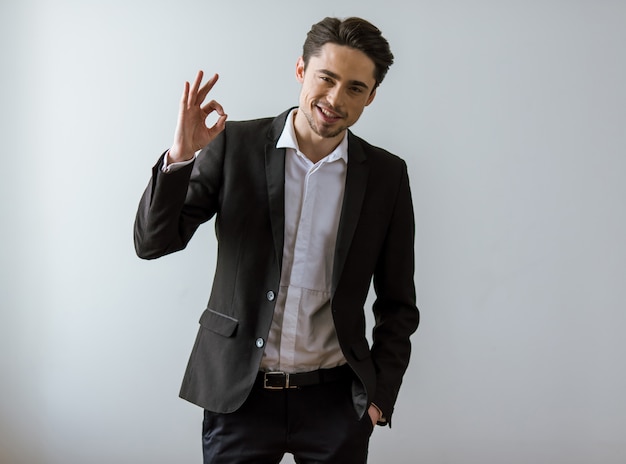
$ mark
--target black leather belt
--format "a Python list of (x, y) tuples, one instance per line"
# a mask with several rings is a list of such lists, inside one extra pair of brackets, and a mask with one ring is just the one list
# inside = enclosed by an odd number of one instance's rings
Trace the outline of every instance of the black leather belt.
[(288, 373), (279, 371), (267, 372), (259, 372), (256, 382), (266, 389), (273, 389), (277, 390), (297, 388), (344, 380), (352, 378), (352, 372), (347, 364), (338, 367), (327, 369), (322, 369), (308, 372), (296, 373)]

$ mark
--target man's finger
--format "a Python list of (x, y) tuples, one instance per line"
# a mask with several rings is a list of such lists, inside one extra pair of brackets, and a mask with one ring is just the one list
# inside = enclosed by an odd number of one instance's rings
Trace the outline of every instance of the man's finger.
[(202, 111), (208, 115), (209, 114), (214, 111), (218, 113), (220, 115), (224, 115), (224, 111), (222, 105), (217, 102), (218, 101), (212, 100), (206, 104), (201, 107)]
[(214, 132), (214, 136), (215, 136), (224, 129), (226, 120), (227, 120), (227, 115), (223, 113), (218, 119), (214, 125), (209, 128), (210, 132)]
[(198, 104), (201, 104), (204, 100), (219, 78), (219, 76), (216, 72), (202, 87), (199, 91), (198, 93), (197, 100)]
[(202, 102), (197, 100), (198, 90), (203, 77), (203, 71), (199, 70), (195, 79), (192, 87), (189, 93), (187, 103), (189, 107), (193, 106)]
[(184, 87), (183, 93), (181, 99), (181, 106), (183, 109), (186, 108), (189, 96), (190, 84), (186, 80)]

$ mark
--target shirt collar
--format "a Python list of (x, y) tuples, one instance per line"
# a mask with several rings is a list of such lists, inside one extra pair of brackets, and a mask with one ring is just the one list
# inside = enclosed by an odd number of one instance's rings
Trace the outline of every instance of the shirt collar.
[[(295, 133), (294, 122), (294, 118), (297, 108), (294, 108), (289, 114), (282, 132), (276, 144), (276, 148), (289, 148), (294, 150), (300, 157), (307, 158), (299, 149)], [(320, 161), (331, 162), (342, 158), (347, 164), (348, 146), (348, 139), (347, 135), (348, 131), (346, 129), (343, 139), (335, 149)]]

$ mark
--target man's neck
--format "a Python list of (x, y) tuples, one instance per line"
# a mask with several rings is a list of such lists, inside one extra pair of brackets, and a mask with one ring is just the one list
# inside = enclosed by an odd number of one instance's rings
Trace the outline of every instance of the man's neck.
[(335, 137), (329, 138), (322, 137), (312, 131), (305, 117), (298, 118), (298, 111), (296, 110), (294, 114), (294, 130), (299, 149), (311, 162), (316, 163), (334, 151), (336, 147), (340, 144), (344, 137), (345, 131)]

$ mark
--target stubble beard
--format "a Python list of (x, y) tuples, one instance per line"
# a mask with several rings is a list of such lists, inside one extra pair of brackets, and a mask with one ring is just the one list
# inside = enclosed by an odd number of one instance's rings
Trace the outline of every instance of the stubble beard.
[(338, 136), (344, 132), (348, 128), (342, 126), (332, 131), (328, 130), (329, 131), (323, 131), (317, 126), (316, 122), (313, 117), (312, 112), (308, 112), (302, 111), (312, 131), (317, 135), (323, 138), (333, 138)]

